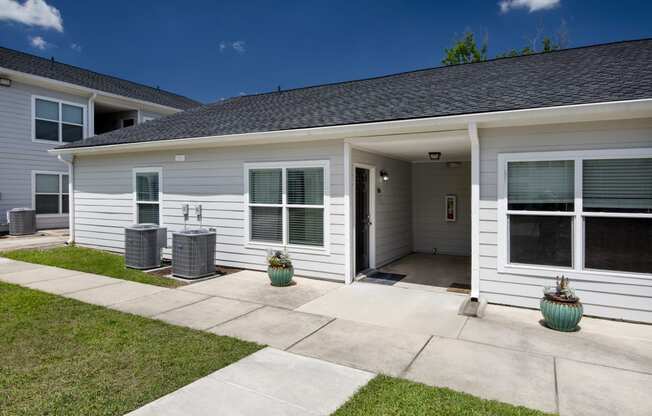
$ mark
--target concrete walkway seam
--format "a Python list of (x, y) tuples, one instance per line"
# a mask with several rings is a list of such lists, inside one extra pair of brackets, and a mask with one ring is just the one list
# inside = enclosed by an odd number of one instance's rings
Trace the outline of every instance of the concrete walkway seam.
[(305, 336), (301, 338), (284, 349), (284, 351), (287, 351), (301, 342), (306, 339), (313, 335), (322, 329), (336, 320), (338, 318), (332, 318), (327, 322), (316, 329)]

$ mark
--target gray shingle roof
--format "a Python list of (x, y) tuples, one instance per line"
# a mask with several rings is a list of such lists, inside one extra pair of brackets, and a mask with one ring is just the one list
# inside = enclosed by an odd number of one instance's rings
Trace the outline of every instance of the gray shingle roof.
[(578, 104), (652, 98), (652, 39), (607, 44), (513, 58), (503, 58), (480, 63), (434, 68), (369, 79), (233, 98), (158, 119), (148, 123), (111, 132), (78, 142), (67, 144), (62, 148), (95, 146), (268, 131), (465, 114)]
[(113, 94), (149, 102), (183, 110), (199, 106), (201, 103), (186, 97), (166, 91), (84, 69), (7, 48), (0, 47), (0, 67), (42, 77), (73, 84)]

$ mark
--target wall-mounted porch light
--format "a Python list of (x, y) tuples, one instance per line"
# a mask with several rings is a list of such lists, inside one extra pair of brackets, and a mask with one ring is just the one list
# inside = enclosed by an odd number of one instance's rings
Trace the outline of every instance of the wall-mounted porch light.
[(5, 87), (10, 87), (12, 83), (11, 79), (4, 77), (0, 76), (0, 86)]
[(381, 170), (380, 173), (380, 177), (383, 182), (388, 182), (390, 178), (388, 172), (384, 170)]
[(428, 155), (429, 159), (435, 161), (437, 161), (441, 159), (442, 152), (429, 152)]

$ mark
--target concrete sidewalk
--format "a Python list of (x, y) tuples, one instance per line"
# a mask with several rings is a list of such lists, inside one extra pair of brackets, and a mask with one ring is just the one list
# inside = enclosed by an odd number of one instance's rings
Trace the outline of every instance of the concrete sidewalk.
[(374, 374), (270, 348), (265, 348), (237, 362), (217, 371), (147, 405), (129, 414), (129, 416), (192, 416), (215, 415), (329, 415), (342, 405), (360, 388), (373, 378)]
[(267, 344), (277, 349), (372, 373), (385, 373), (437, 386), (445, 386), (482, 397), (566, 415), (650, 415), (652, 411), (648, 396), (652, 388), (652, 326), (584, 318), (581, 332), (559, 333), (541, 326), (539, 311), (489, 305), (484, 319), (457, 316), (457, 308), (465, 297), (455, 294), (443, 294), (362, 283), (347, 286), (297, 277), (297, 285), (286, 288), (272, 288), (263, 272), (245, 271), (176, 289), (163, 288), (78, 272), (0, 259), (1, 280), (180, 325)]
[(7, 251), (19, 249), (36, 248), (46, 248), (64, 245), (68, 239), (68, 229), (54, 229), (52, 230), (42, 230), (32, 235), (18, 236), (0, 235), (0, 251)]

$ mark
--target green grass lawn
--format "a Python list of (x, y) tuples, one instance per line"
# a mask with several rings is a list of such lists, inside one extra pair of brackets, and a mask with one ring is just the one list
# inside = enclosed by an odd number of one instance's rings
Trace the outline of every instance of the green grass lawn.
[(0, 415), (122, 415), (256, 351), (261, 347), (255, 344), (184, 328), (8, 284), (0, 283)]
[(546, 413), (495, 401), (485, 400), (463, 393), (458, 392), (445, 388), (430, 387), (425, 385), (401, 379), (380, 375), (373, 379), (368, 385), (364, 387), (345, 404), (332, 415), (335, 416), (359, 416), (368, 415), (383, 416), (387, 415), (398, 416), (540, 416), (547, 415)]
[(23, 249), (0, 253), (1, 256), (16, 260), (40, 264), (91, 273), (143, 283), (167, 287), (176, 287), (184, 284), (176, 280), (148, 274), (138, 270), (125, 268), (123, 256), (93, 249), (74, 246), (65, 246), (46, 249)]

